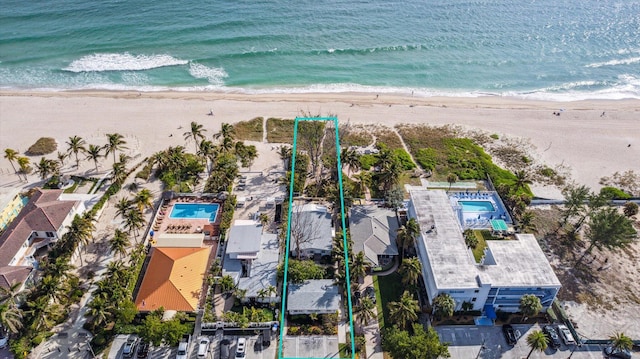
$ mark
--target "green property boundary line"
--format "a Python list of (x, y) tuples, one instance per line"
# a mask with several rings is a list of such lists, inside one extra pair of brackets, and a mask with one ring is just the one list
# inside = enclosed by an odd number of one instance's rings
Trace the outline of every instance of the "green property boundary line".
[(349, 322), (351, 345), (351, 358), (355, 359), (355, 347), (351, 290), (348, 255), (348, 250), (344, 207), (344, 196), (341, 166), (341, 150), (340, 146), (338, 121), (337, 117), (320, 117), (314, 118), (296, 117), (294, 123), (293, 141), (289, 197), (285, 254), (283, 288), (281, 298), (282, 298), (278, 355), (278, 359), (322, 359), (320, 358), (309, 358), (283, 357), (283, 348), (284, 338), (287, 289), (290, 241), (291, 237), (291, 221), (293, 198), (295, 179), (295, 170), (298, 126), (300, 121), (332, 121), (335, 128), (337, 166), (340, 200), (343, 243), (346, 273), (345, 271), (347, 292), (349, 317)]

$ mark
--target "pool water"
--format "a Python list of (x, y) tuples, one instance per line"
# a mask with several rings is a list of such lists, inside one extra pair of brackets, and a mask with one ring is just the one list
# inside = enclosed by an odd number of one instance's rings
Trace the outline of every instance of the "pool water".
[(495, 210), (493, 205), (490, 201), (460, 201), (458, 202), (462, 207), (463, 212), (494, 212)]
[(176, 203), (171, 211), (170, 218), (175, 219), (207, 219), (211, 222), (215, 222), (219, 206), (219, 204), (209, 204), (187, 203)]

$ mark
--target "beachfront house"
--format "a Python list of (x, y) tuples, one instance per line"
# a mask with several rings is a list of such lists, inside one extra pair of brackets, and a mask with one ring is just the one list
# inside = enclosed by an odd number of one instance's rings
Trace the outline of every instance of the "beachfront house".
[(455, 300), (456, 310), (460, 310), (464, 302), (471, 303), (474, 310), (481, 310), (490, 319), (495, 319), (495, 311), (514, 312), (519, 311), (519, 299), (526, 294), (533, 294), (539, 297), (545, 311), (551, 304), (562, 286), (533, 235), (529, 234), (517, 234), (511, 239), (488, 241), (482, 261), (478, 263), (464, 241), (461, 224), (445, 191), (414, 188), (410, 190), (409, 216), (417, 220), (422, 230), (416, 242), (418, 255), (423, 265), (423, 278), (430, 304), (440, 293), (448, 293)]
[(279, 244), (277, 234), (269, 233), (263, 233), (263, 226), (258, 222), (251, 220), (236, 220), (230, 229), (227, 238), (226, 252), (223, 262), (223, 275), (228, 275), (232, 277), (238, 288), (243, 294), (240, 299), (244, 303), (252, 301), (264, 303), (273, 303), (279, 301), (277, 290), (277, 268), (279, 257)]
[(21, 291), (30, 279), (34, 269), (38, 268), (39, 258), (45, 255), (50, 246), (54, 244), (64, 234), (76, 215), (84, 212), (85, 208), (83, 201), (67, 200), (61, 200), (63, 190), (50, 190), (36, 189), (28, 202), (13, 221), (8, 225), (0, 237), (0, 286), (7, 288), (16, 283), (22, 283)]
[(318, 280), (308, 280), (299, 284), (288, 284), (287, 307), (288, 314), (293, 315), (326, 314), (338, 313), (340, 307), (340, 295), (338, 286), (331, 280), (322, 279)]
[(371, 267), (383, 267), (387, 265), (398, 256), (398, 250), (396, 240), (396, 236), (399, 225), (398, 219), (394, 211), (384, 208), (380, 208), (376, 206), (353, 206), (350, 211), (349, 218), (349, 225), (350, 233), (353, 244), (352, 250), (355, 253), (363, 252), (366, 260)]
[(332, 223), (331, 215), (326, 207), (315, 204), (293, 205), (291, 217), (291, 229), (290, 248), (291, 256), (297, 258), (309, 258), (317, 260), (331, 255), (332, 244), (335, 233)]

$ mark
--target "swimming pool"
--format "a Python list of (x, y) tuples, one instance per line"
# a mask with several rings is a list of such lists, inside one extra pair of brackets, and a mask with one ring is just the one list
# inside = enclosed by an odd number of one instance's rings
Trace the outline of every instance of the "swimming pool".
[(207, 219), (211, 222), (215, 222), (219, 206), (219, 204), (210, 204), (188, 203), (176, 203), (173, 207), (169, 218), (176, 219)]
[(463, 212), (492, 212), (496, 211), (495, 207), (493, 206), (492, 202), (488, 201), (457, 201), (462, 207)]

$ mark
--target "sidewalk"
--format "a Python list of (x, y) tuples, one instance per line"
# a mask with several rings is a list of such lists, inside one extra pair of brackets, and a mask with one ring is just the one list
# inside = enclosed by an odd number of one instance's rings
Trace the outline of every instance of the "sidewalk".
[[(366, 342), (366, 348), (367, 358), (372, 359), (383, 359), (383, 353), (381, 345), (382, 343), (381, 341), (380, 330), (377, 319), (378, 315), (377, 311), (377, 307), (374, 307), (374, 317), (364, 329), (364, 333)], [(373, 276), (367, 274), (364, 278), (363, 287), (373, 286)], [(394, 266), (393, 271), (397, 268), (397, 260)]]

